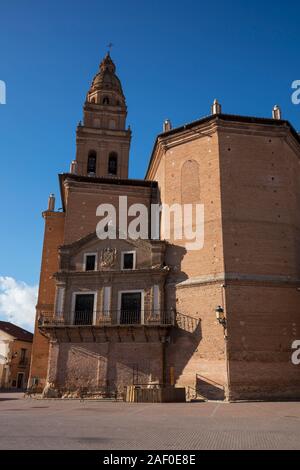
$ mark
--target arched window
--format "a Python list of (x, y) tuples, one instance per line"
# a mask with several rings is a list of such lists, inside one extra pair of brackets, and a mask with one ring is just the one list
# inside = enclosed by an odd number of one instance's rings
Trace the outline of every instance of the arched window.
[(105, 96), (102, 101), (102, 102), (104, 105), (108, 105), (109, 103), (109, 98), (106, 96)]
[(112, 151), (109, 155), (108, 164), (108, 173), (111, 175), (117, 175), (118, 157), (117, 153), (113, 152)]
[(96, 173), (96, 169), (97, 153), (93, 150), (91, 150), (88, 155), (87, 169), (87, 173), (90, 174), (94, 174)]
[(92, 98), (90, 102), (93, 103), (97, 102), (96, 101), (95, 98)]
[(110, 119), (109, 122), (109, 129), (115, 129), (116, 127), (116, 121), (114, 119)]

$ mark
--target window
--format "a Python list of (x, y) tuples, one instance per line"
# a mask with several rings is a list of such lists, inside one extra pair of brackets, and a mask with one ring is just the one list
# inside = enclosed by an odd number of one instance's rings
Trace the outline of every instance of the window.
[(20, 362), (19, 360), (20, 365), (21, 365), (26, 363), (26, 351), (28, 351), (24, 348), (23, 347), (20, 351)]
[(130, 290), (128, 291), (118, 291), (118, 323), (130, 325), (135, 324), (144, 324), (144, 290)]
[(104, 97), (102, 102), (104, 105), (108, 105), (109, 103), (109, 99), (106, 95), (106, 97)]
[(142, 293), (139, 291), (135, 292), (121, 292), (121, 297), (120, 320), (120, 324), (141, 324), (142, 302)]
[(136, 253), (134, 252), (123, 252), (122, 255), (121, 268), (124, 270), (131, 270), (135, 269), (136, 255)]
[(17, 376), (17, 388), (19, 389), (23, 389), (24, 387), (24, 373), (18, 373)]
[(96, 254), (85, 254), (84, 259), (84, 265), (85, 271), (94, 271), (96, 268)]
[(111, 129), (115, 129), (116, 127), (116, 121), (114, 119), (110, 119), (109, 122), (109, 128)]
[(96, 172), (96, 167), (97, 153), (93, 150), (89, 152), (87, 166), (87, 173), (90, 174), (95, 174)]
[(108, 173), (111, 175), (117, 175), (118, 156), (115, 152), (112, 152), (109, 154), (108, 167)]
[(78, 293), (74, 293), (74, 311), (73, 309), (74, 314), (73, 321), (74, 325), (92, 325), (94, 321), (94, 307), (97, 301), (95, 293), (84, 293), (86, 294)]

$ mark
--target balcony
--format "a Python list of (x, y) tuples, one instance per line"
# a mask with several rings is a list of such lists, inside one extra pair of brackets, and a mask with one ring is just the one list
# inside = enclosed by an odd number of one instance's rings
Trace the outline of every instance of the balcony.
[(175, 313), (173, 310), (165, 311), (155, 311), (155, 312), (127, 310), (111, 310), (106, 312), (100, 311), (93, 312), (81, 311), (76, 311), (73, 315), (67, 314), (57, 313), (53, 316), (53, 312), (42, 312), (39, 319), (39, 327), (41, 328), (45, 327), (76, 326), (92, 326), (96, 327), (113, 326), (137, 326), (141, 325), (148, 326), (174, 326), (175, 322)]
[(19, 363), (18, 362), (19, 367), (27, 367), (29, 363), (29, 361), (27, 357), (23, 357), (25, 358), (20, 358)]
[(38, 323), (40, 332), (48, 337), (63, 341), (75, 342), (80, 341), (92, 341), (97, 342), (118, 341), (123, 342), (143, 340), (152, 341), (160, 340), (167, 335), (170, 328), (175, 325), (175, 319), (176, 315), (174, 311), (159, 311), (111, 310), (106, 312), (100, 311), (93, 312), (81, 311), (72, 314), (68, 313), (62, 314), (50, 312), (42, 312), (39, 318)]

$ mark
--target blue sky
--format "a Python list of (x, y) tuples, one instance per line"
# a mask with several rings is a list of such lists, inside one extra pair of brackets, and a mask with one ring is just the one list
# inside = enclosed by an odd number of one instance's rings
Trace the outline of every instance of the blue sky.
[(110, 41), (115, 45), (112, 52), (127, 100), (128, 110), (128, 121), (133, 131), (129, 176), (143, 178), (155, 137), (160, 132), (164, 118), (170, 118), (174, 126), (196, 119), (209, 113), (211, 103), (216, 96), (227, 113), (261, 116), (270, 116), (273, 105), (278, 103), (282, 108), (284, 117), (291, 121), (296, 129), (300, 130), (300, 107), (291, 103), (291, 82), (300, 78), (299, 61), (299, 31), (300, 3), (295, 1), (217, 1), (142, 1), (66, 0), (22, 1), (0, 2), (0, 79), (7, 83), (7, 105), (0, 105), (0, 147), (1, 165), (0, 180), (2, 229), (0, 233), (0, 276), (8, 276), (33, 286), (38, 282), (43, 233), (43, 222), (41, 212), (46, 206), (49, 192), (58, 193), (57, 173), (67, 171), (75, 153), (75, 128), (82, 115), (82, 107), (87, 90)]

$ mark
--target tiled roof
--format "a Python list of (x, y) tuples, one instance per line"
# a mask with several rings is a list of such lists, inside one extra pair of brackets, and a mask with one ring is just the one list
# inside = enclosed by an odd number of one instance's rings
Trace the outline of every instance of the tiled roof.
[(206, 116), (198, 120), (188, 123), (184, 125), (159, 134), (156, 138), (153, 148), (148, 167), (145, 177), (146, 179), (152, 164), (156, 147), (158, 142), (158, 139), (174, 135), (181, 132), (211, 121), (217, 120), (222, 121), (241, 122), (247, 124), (259, 124), (277, 126), (282, 126), (287, 127), (298, 142), (300, 143), (300, 133), (298, 133), (290, 123), (289, 121), (285, 120), (279, 120), (271, 118), (267, 118), (246, 116), (225, 114), (212, 115)]
[(9, 334), (19, 340), (24, 341), (32, 342), (33, 338), (33, 334), (26, 330), (16, 325), (9, 322), (4, 321), (0, 321), (0, 330), (5, 332)]

